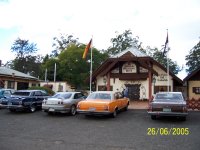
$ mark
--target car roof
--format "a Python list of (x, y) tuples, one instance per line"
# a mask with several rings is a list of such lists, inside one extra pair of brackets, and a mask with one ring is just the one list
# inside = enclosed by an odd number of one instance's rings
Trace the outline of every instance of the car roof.
[(102, 93), (113, 94), (115, 92), (111, 91), (95, 91), (91, 93)]
[(18, 90), (15, 92), (33, 92), (38, 91), (42, 91), (45, 92), (43, 90)]
[(69, 93), (73, 93), (71, 94), (76, 93), (82, 93), (80, 92), (76, 92), (73, 91), (69, 92), (56, 92), (56, 95), (58, 93), (62, 94), (67, 93), (65, 94)]
[(157, 92), (159, 93), (155, 93), (158, 94), (182, 94), (182, 92)]

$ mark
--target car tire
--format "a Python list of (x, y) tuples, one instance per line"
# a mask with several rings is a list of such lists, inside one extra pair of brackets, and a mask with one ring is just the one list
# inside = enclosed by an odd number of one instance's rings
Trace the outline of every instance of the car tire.
[(10, 112), (16, 112), (16, 110), (14, 109), (9, 109)]
[(126, 112), (128, 109), (129, 104), (128, 103), (124, 109)]
[(116, 108), (112, 114), (112, 117), (115, 118), (116, 118), (117, 114), (117, 110)]
[(182, 122), (183, 121), (186, 121), (186, 116), (184, 116), (180, 118)]
[(70, 109), (70, 114), (73, 116), (75, 116), (77, 112), (76, 106), (74, 105), (72, 105)]
[(32, 104), (29, 109), (30, 112), (32, 113), (36, 111), (36, 106), (33, 104)]
[(154, 120), (156, 120), (156, 115), (151, 115), (151, 119)]

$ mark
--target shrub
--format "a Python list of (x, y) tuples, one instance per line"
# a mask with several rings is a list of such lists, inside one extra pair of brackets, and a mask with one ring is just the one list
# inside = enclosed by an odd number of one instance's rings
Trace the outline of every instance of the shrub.
[(49, 95), (54, 95), (56, 93), (49, 88), (47, 87), (42, 87), (36, 86), (38, 87), (34, 86), (27, 89), (32, 90), (42, 90), (46, 91)]

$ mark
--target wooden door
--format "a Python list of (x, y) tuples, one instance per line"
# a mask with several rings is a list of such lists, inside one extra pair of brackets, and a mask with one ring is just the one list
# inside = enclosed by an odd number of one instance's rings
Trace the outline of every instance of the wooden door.
[(140, 84), (130, 84), (125, 86), (128, 88), (128, 98), (131, 100), (139, 100), (140, 98)]

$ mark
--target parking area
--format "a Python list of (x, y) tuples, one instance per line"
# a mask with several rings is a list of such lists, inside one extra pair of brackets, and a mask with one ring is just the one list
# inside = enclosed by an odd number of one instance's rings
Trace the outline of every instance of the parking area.
[[(0, 109), (0, 150), (21, 150), (25, 149), (32, 150), (65, 150), (69, 149), (72, 150), (139, 150), (143, 149), (154, 150), (160, 149), (165, 150), (171, 149), (172, 150), (180, 149), (185, 150), (197, 150), (200, 146), (200, 112), (189, 112), (189, 115), (186, 121), (182, 121), (175, 118), (167, 117), (156, 120), (151, 120), (146, 111), (147, 110), (138, 110), (130, 109), (126, 112), (120, 112), (116, 118), (106, 117), (86, 117), (79, 114), (75, 116), (57, 114), (55, 115), (48, 115), (40, 110), (33, 113), (18, 112), (12, 113), (4, 109)], [(182, 132), (177, 132), (178, 129), (185, 131)], [(186, 135), (185, 128), (188, 131)]]

